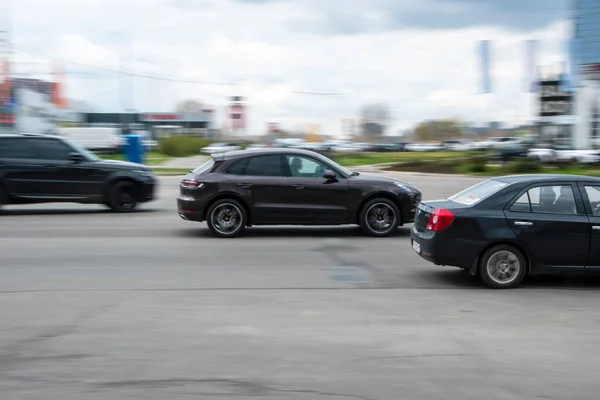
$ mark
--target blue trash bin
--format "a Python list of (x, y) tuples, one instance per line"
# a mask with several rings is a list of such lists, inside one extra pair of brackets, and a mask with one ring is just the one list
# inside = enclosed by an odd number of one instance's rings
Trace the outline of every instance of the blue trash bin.
[(144, 163), (144, 155), (143, 136), (141, 135), (129, 134), (131, 135), (122, 135), (125, 137), (126, 141), (124, 148), (125, 157), (127, 161), (142, 164)]

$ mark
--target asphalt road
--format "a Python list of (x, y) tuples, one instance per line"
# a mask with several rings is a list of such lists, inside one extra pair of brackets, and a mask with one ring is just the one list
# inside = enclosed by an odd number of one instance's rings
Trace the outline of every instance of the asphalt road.
[[(600, 280), (596, 277), (556, 276), (529, 278), (521, 290), (491, 291), (463, 271), (429, 265), (414, 254), (408, 242), (409, 228), (401, 228), (396, 237), (384, 239), (364, 238), (356, 227), (312, 228), (251, 228), (243, 239), (225, 240), (212, 238), (204, 225), (180, 220), (175, 207), (178, 177), (161, 178), (160, 199), (129, 215), (114, 215), (97, 206), (61, 205), (10, 207), (0, 217), (0, 399), (78, 399), (330, 399), (597, 399), (600, 388), (600, 318), (598, 313)], [(471, 178), (402, 175), (422, 190), (426, 199), (445, 197), (477, 181)]]

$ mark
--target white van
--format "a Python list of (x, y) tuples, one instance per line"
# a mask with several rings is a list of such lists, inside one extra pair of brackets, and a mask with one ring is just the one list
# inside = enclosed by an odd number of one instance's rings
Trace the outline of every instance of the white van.
[(121, 134), (121, 130), (117, 128), (91, 127), (75, 127), (71, 128), (57, 128), (52, 134), (63, 137), (72, 142), (91, 151), (99, 153), (109, 153), (114, 154), (120, 152), (125, 143), (124, 138)]

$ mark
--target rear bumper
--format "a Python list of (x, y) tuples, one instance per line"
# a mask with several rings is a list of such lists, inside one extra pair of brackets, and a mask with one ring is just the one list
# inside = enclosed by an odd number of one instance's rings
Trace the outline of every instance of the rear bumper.
[(199, 203), (192, 198), (190, 198), (183, 196), (178, 196), (177, 201), (178, 215), (185, 220), (199, 222), (204, 222), (204, 210), (203, 206), (198, 204)]
[(475, 241), (457, 239), (449, 237), (442, 232), (423, 231), (419, 233), (414, 226), (411, 230), (411, 245), (422, 258), (436, 265), (451, 266), (467, 269), (471, 269), (484, 246), (483, 244)]

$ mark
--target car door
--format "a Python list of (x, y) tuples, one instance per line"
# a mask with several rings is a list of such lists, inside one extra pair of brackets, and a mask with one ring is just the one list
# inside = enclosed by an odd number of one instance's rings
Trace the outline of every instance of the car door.
[(57, 138), (37, 138), (31, 142), (34, 144), (34, 150), (37, 158), (42, 167), (38, 184), (40, 194), (46, 197), (53, 198), (82, 198), (92, 194), (97, 189), (94, 183), (94, 169), (89, 166), (86, 162), (77, 162), (70, 159), (70, 155), (75, 150), (64, 141)]
[(590, 232), (591, 238), (589, 256), (585, 267), (592, 269), (600, 269), (600, 184), (579, 183), (580, 190), (584, 198), (585, 208), (589, 218), (590, 224)]
[(289, 170), (289, 199), (295, 211), (293, 215), (295, 223), (318, 224), (338, 224), (350, 222), (349, 195), (347, 178), (339, 174), (335, 179), (324, 179), (324, 171), (331, 170), (330, 166), (309, 156), (289, 154), (285, 156), (286, 165)]
[(585, 268), (590, 244), (590, 231), (588, 218), (585, 213), (581, 196), (575, 184), (566, 182), (543, 185), (533, 185), (528, 187), (513, 204), (509, 204), (505, 212), (507, 220), (522, 246), (527, 249), (537, 266), (545, 268)]
[(8, 191), (10, 195), (24, 198), (31, 197), (37, 197), (39, 193), (39, 187), (38, 183), (42, 169), (39, 163), (36, 159), (30, 141), (25, 137), (0, 137), (0, 182), (6, 184)]
[(251, 208), (251, 218), (253, 224), (278, 224), (289, 223), (293, 220), (292, 216), (294, 212), (290, 204), (288, 188), (289, 184), (282, 154), (268, 154), (249, 157), (236, 162), (228, 170), (228, 174), (234, 175), (234, 183)]

